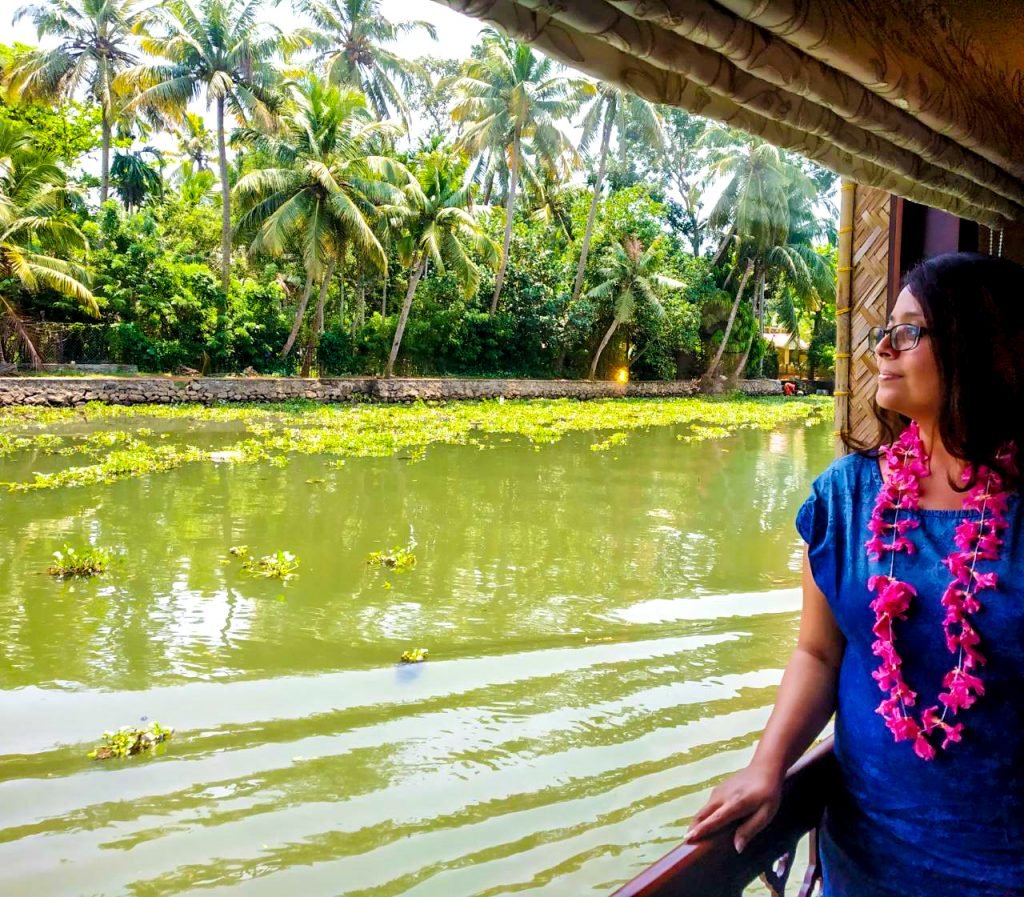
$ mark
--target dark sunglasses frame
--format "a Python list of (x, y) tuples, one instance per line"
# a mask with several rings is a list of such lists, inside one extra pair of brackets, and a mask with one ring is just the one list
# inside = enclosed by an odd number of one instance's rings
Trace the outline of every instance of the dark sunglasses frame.
[[(921, 336), (928, 334), (928, 327), (909, 323), (899, 323), (888, 328), (878, 327), (869, 328), (867, 338), (868, 347), (872, 352), (876, 351), (879, 344), (888, 336), (892, 350), (900, 352), (912, 350), (918, 346)], [(912, 339), (911, 345), (897, 347), (894, 340), (893, 335), (897, 331), (901, 334), (910, 334)], [(902, 337), (898, 337), (899, 341), (902, 342)]]

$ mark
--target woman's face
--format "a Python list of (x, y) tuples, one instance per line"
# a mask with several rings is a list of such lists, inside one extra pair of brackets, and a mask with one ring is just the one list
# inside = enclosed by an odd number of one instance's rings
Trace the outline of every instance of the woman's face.
[[(930, 334), (923, 332), (916, 348), (900, 351), (894, 350), (887, 335), (876, 348), (876, 360), (879, 371), (876, 401), (880, 407), (905, 415), (919, 421), (933, 419), (938, 415), (940, 407), (940, 382)], [(926, 321), (921, 307), (915, 296), (906, 288), (900, 292), (886, 327), (904, 323), (926, 327)]]

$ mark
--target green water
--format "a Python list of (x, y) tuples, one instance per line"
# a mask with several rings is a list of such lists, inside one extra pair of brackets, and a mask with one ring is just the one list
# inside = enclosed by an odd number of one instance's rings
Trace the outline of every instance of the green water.
[[(674, 845), (715, 781), (747, 761), (797, 632), (800, 547), (791, 520), (813, 477), (832, 457), (830, 426), (789, 424), (774, 433), (748, 431), (697, 445), (680, 443), (672, 426), (637, 432), (619, 449), (591, 452), (596, 434), (576, 433), (538, 450), (519, 438), (493, 440), (495, 448), (433, 445), (422, 460), (355, 457), (338, 469), (326, 457), (298, 456), (285, 467), (203, 463), (107, 485), (0, 496), (0, 895), (237, 896), (606, 894)], [(84, 758), (102, 731), (145, 718), (178, 730), (162, 756), (96, 763)], [(55, 548), (92, 541), (117, 553), (109, 574), (93, 580), (59, 582), (44, 573)], [(286, 584), (245, 576), (227, 550), (242, 543), (256, 556), (286, 549), (300, 558), (299, 576)], [(0, 461), (0, 481), (58, 468), (62, 459), (19, 451)], [(366, 556), (407, 542), (412, 532), (418, 564), (407, 574), (371, 568)], [(429, 648), (428, 663), (401, 667), (397, 657), (412, 646)], [(228, 440), (242, 431), (220, 425), (190, 439)]]

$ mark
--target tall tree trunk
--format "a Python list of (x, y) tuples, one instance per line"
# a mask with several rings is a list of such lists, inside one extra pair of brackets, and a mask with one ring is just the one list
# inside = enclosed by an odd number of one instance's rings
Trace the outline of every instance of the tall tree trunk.
[(492, 192), (495, 180), (495, 172), (492, 170), (488, 172), (485, 182), (484, 194), (482, 200), (482, 205), (489, 205)]
[(736, 226), (732, 224), (726, 234), (721, 241), (714, 257), (711, 263), (711, 269), (720, 265), (729, 247), (736, 232)]
[(744, 352), (731, 373), (726, 377), (730, 387), (734, 387), (739, 379), (741, 379), (746, 367), (749, 356), (754, 340), (757, 335), (755, 330), (751, 335)]
[(385, 271), (383, 283), (381, 306), (381, 314), (382, 318), (386, 318), (387, 314), (387, 303), (388, 281), (389, 280), (387, 271)]
[(595, 181), (594, 190), (582, 243), (581, 252), (572, 295), (570, 302), (574, 303), (578, 300), (582, 290), (586, 268), (587, 259), (606, 169), (607, 158), (615, 116), (615, 99), (612, 97), (606, 110), (606, 118), (603, 130), (600, 157)]
[[(807, 357), (807, 379), (813, 383), (815, 378), (816, 368), (812, 348), (817, 346), (816, 340), (819, 333), (822, 320), (822, 312), (820, 308), (814, 313), (811, 338), (808, 346)], [(799, 340), (799, 336), (797, 332), (797, 343)]]
[[(333, 258), (329, 261), (327, 270), (321, 282), (315, 316), (315, 326), (314, 331), (318, 338), (324, 331), (325, 304), (331, 281), (337, 266), (337, 260)], [(317, 338), (317, 345), (320, 340)]]
[(221, 260), (221, 276), (222, 288), (226, 297), (230, 283), (231, 230), (230, 211), (230, 187), (228, 173), (224, 120), (225, 104), (224, 97), (220, 96), (216, 101), (217, 130), (219, 163), (221, 186), (222, 209)]
[[(756, 293), (758, 309), (758, 326), (757, 333), (758, 339), (764, 340), (766, 312), (765, 301), (766, 275), (763, 266), (759, 266), (756, 281)], [(758, 370), (758, 377), (763, 379), (764, 371), (764, 353), (762, 352), (759, 359)]]
[(302, 324), (307, 306), (311, 295), (313, 284), (313, 275), (308, 271), (303, 291), (290, 334), (280, 354), (281, 359), (287, 357), (295, 342)]
[(506, 272), (512, 234), (516, 190), (520, 163), (521, 141), (521, 129), (518, 124), (514, 130), (513, 141), (513, 153), (511, 163), (508, 194), (506, 205), (506, 221), (504, 237), (502, 258), (496, 279), (495, 288), (488, 314), (493, 317), (497, 310), (498, 303)]
[(100, 200), (101, 204), (107, 201), (109, 193), (110, 148), (111, 142), (111, 125), (107, 111), (105, 109), (102, 113), (101, 126), (101, 169)]
[(400, 315), (389, 358), (385, 369), (384, 376), (389, 378), (393, 375), (394, 365), (397, 358), (406, 324), (417, 287), (426, 267), (426, 255), (421, 255), (414, 263), (414, 267), (411, 271), (407, 291)]
[(593, 380), (596, 375), (596, 370), (601, 356), (612, 337), (620, 322), (616, 316), (613, 320), (610, 326), (604, 335), (592, 361), (588, 379)]
[(704, 376), (705, 383), (713, 389), (717, 386), (717, 377), (725, 347), (728, 343), (742, 297), (753, 270), (753, 260), (748, 260), (747, 265), (739, 285), (737, 292), (726, 326), (721, 343), (710, 366)]
[(309, 377), (310, 367), (315, 357), (320, 340), (320, 336), (324, 331), (324, 320), (325, 304), (330, 284), (337, 261), (333, 258), (329, 261), (327, 269), (321, 281), (318, 293), (318, 299), (314, 316), (314, 326), (310, 328), (305, 355), (303, 363), (302, 376)]

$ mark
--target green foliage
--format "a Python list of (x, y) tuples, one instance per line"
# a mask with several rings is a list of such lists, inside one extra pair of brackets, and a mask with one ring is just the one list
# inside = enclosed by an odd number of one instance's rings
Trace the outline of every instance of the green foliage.
[(108, 568), (111, 558), (110, 552), (97, 546), (89, 545), (79, 550), (65, 543), (62, 550), (55, 551), (53, 555), (53, 561), (46, 571), (52, 576), (63, 579), (69, 577), (89, 577), (104, 574)]
[(398, 572), (406, 572), (415, 568), (417, 561), (414, 551), (416, 546), (415, 538), (410, 533), (410, 540), (403, 546), (396, 546), (387, 551), (377, 551), (370, 554), (366, 560), (369, 565)]
[(429, 653), (428, 649), (420, 647), (406, 650), (400, 656), (400, 663), (410, 664), (425, 662)]
[[(628, 368), (632, 380), (700, 376), (725, 338), (722, 372), (729, 373), (751, 344), (747, 371), (770, 375), (774, 359), (752, 335), (771, 323), (810, 339), (812, 367), (826, 371), (832, 360), (835, 226), (826, 213), (835, 176), (807, 161), (674, 108), (655, 107), (616, 88), (584, 82), (533, 48), (488, 30), (463, 62), (446, 58), (402, 59), (389, 48), (398, 35), (433, 32), (420, 22), (391, 22), (381, 16), (380, 0), (291, 0), (314, 27), (287, 35), (264, 23), (259, 0), (168, 0), (151, 6), (130, 0), (41, 0), (18, 13), (41, 28), (44, 47), (0, 47), (9, 90), (0, 102), (0, 128), (22, 141), (11, 156), (16, 173), (40, 164), (35, 178), (11, 176), (0, 197), (20, 224), (6, 230), (0, 268), (3, 351), (35, 362), (23, 319), (72, 325), (91, 356), (155, 371), (294, 373), (381, 375), (393, 364), (401, 375), (585, 377), (602, 341), (606, 369)], [(679, 290), (626, 289), (601, 292), (615, 248), (633, 239), (654, 251), (644, 274), (648, 283), (683, 282)], [(111, 200), (93, 209), (97, 179), (83, 157), (102, 145), (109, 150)], [(728, 338), (725, 329), (738, 277), (748, 259), (754, 271)], [(718, 176), (726, 187), (709, 217), (702, 208), (701, 190)], [(576, 275), (595, 194), (595, 220), (578, 290)], [(422, 271), (402, 333), (398, 322), (409, 283)], [(583, 140), (577, 149), (567, 137), (567, 126), (583, 109)], [(717, 271), (700, 255), (730, 235)], [(189, 105), (204, 97), (216, 117), (209, 126)], [(223, 134), (234, 156), (221, 165), (216, 141)], [(606, 148), (606, 178), (597, 186), (598, 160)], [(87, 330), (89, 312), (99, 313), (101, 328)], [(585, 183), (570, 175), (583, 165), (590, 173)]]
[[(17, 126), (30, 136), (33, 147), (43, 155), (58, 159), (64, 166), (71, 166), (81, 157), (99, 148), (101, 140), (101, 112), (99, 106), (73, 100), (57, 103), (49, 101), (12, 100), (0, 98), (0, 120)], [(0, 45), (0, 69), (8, 69), (16, 57), (29, 52), (32, 48), (19, 44), (11, 46)]]
[[(656, 426), (700, 424), (721, 427), (730, 432), (742, 427), (772, 429), (789, 420), (820, 420), (830, 415), (831, 401), (815, 399), (691, 397), (674, 399), (536, 400), (461, 402), (435, 404), (329, 406), (306, 401), (279, 405), (196, 405), (120, 406), (91, 403), (81, 408), (52, 408), (21, 406), (0, 408), (0, 433), (30, 424), (125, 420), (241, 421), (246, 424), (247, 438), (215, 450), (190, 443), (188, 430), (172, 441), (147, 442), (126, 432), (104, 433), (108, 446), (99, 437), (67, 437), (69, 443), (50, 443), (59, 454), (85, 453), (88, 461), (48, 473), (36, 473), (31, 480), (0, 484), (12, 492), (94, 486), (173, 469), (188, 463), (287, 464), (291, 457), (301, 455), (327, 456), (333, 459), (402, 455), (431, 444), (485, 445), (488, 438), (517, 435), (538, 445), (559, 442), (567, 433), (603, 430), (622, 432)], [(23, 437), (12, 442), (12, 453), (30, 447), (34, 440)]]
[(296, 575), (296, 571), (300, 563), (298, 558), (290, 552), (280, 550), (272, 554), (257, 558), (245, 556), (242, 565), (243, 572), (256, 576), (279, 579), (286, 581)]
[(175, 729), (161, 726), (157, 721), (144, 728), (126, 726), (114, 731), (106, 731), (101, 735), (105, 743), (86, 754), (89, 760), (122, 759), (144, 753), (156, 752), (157, 747), (172, 737)]

